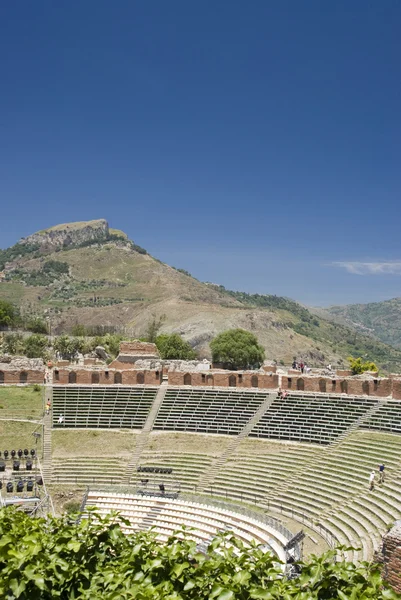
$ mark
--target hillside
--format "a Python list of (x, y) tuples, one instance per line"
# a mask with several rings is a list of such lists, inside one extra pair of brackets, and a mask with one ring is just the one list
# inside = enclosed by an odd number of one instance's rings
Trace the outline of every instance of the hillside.
[(393, 346), (397, 348), (401, 348), (401, 298), (395, 298), (387, 301), (364, 304), (355, 304), (340, 306), (333, 306), (326, 309), (319, 309), (318, 314), (323, 317), (345, 325), (354, 329), (359, 332), (370, 335), (376, 339)]
[(209, 355), (208, 342), (218, 333), (228, 328), (241, 327), (255, 333), (266, 350), (266, 358), (290, 363), (295, 355), (311, 364), (341, 363), (348, 355), (367, 355), (386, 369), (401, 369), (401, 351), (376, 341), (339, 323), (333, 323), (315, 315), (294, 301), (272, 295), (254, 295), (226, 290), (221, 286), (199, 282), (184, 271), (178, 270), (159, 261), (133, 242), (121, 231), (109, 229), (105, 220), (59, 225), (29, 236), (11, 248), (0, 251), (0, 268), (4, 268), (5, 280), (0, 282), (0, 297), (18, 305), (22, 314), (45, 316), (49, 321), (52, 333), (69, 332), (74, 325), (107, 326), (133, 336), (144, 336), (151, 321), (162, 319), (161, 332), (178, 332), (205, 356)]

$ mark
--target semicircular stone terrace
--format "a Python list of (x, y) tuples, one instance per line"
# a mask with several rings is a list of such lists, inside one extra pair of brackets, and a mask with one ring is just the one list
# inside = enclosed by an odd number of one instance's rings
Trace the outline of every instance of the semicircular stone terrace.
[[(152, 473), (151, 482), (156, 486), (160, 483), (189, 492), (255, 504), (276, 515), (282, 514), (336, 539), (340, 543), (359, 548), (348, 555), (355, 560), (370, 559), (381, 544), (381, 538), (390, 524), (401, 517), (401, 501), (399, 493), (401, 476), (401, 402), (381, 398), (302, 393), (289, 395), (284, 401), (269, 391), (251, 390), (224, 390), (173, 388), (165, 386), (158, 389), (140, 386), (131, 388), (58, 387), (53, 388), (52, 427), (52, 455), (48, 462), (52, 483), (97, 486), (115, 484), (129, 485), (133, 491), (140, 488), (143, 477), (138, 467), (169, 467), (174, 471), (170, 474)], [(100, 436), (129, 437), (122, 449), (112, 442), (104, 443), (104, 452), (92, 451), (89, 446), (97, 431)], [(386, 466), (384, 483), (369, 489), (369, 474), (383, 462)], [(70, 452), (65, 439), (75, 437), (75, 454)], [(63, 414), (64, 423), (58, 424), (59, 414)]]

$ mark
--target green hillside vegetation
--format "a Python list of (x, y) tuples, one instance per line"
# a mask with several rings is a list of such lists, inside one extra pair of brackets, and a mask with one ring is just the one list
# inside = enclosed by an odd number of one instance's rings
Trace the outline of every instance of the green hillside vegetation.
[(354, 304), (342, 306), (334, 306), (321, 311), (322, 316), (329, 319), (333, 319), (346, 325), (358, 331), (363, 332), (387, 344), (389, 344), (397, 348), (401, 348), (401, 298), (395, 298), (390, 300), (381, 302), (362, 304)]
[[(78, 327), (93, 331), (100, 327), (107, 331), (140, 338), (145, 337), (151, 322), (163, 318), (160, 334), (178, 333), (203, 357), (211, 357), (209, 343), (217, 334), (230, 329), (240, 328), (254, 333), (265, 350), (266, 357), (289, 364), (295, 355), (311, 365), (343, 364), (350, 355), (376, 362), (382, 370), (401, 370), (401, 351), (379, 341), (338, 321), (334, 322), (313, 313), (293, 300), (273, 295), (251, 294), (227, 290), (222, 286), (202, 283), (183, 269), (173, 268), (150, 256), (143, 248), (132, 242), (120, 231), (110, 229), (108, 239), (83, 239), (82, 243), (49, 251), (21, 244), (0, 252), (0, 264), (7, 261), (7, 280), (0, 284), (0, 298), (15, 304), (25, 325), (37, 319), (48, 324), (52, 334), (70, 333)], [(42, 334), (43, 327), (30, 329)], [(68, 225), (55, 226), (61, 232)]]
[(68, 515), (48, 520), (34, 518), (14, 509), (1, 509), (0, 514), (0, 597), (18, 600), (65, 598), (88, 600), (115, 600), (119, 599), (180, 600), (274, 600), (355, 599), (389, 600), (399, 597), (386, 586), (376, 565), (366, 563), (359, 566), (336, 559), (335, 551), (330, 551), (301, 565), (302, 573), (291, 579), (284, 577), (272, 554), (263, 552), (259, 547), (245, 548), (242, 543), (229, 533), (222, 533), (210, 543), (206, 554), (199, 553), (195, 541), (189, 540), (186, 534), (172, 535), (166, 544), (160, 544), (152, 533), (147, 532), (125, 535), (120, 528), (116, 514), (103, 517), (96, 515), (90, 521), (75, 519)]

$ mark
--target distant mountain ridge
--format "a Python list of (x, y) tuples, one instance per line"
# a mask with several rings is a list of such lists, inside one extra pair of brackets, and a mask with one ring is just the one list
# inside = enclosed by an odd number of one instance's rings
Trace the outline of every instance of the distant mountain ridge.
[(391, 345), (397, 348), (401, 348), (401, 298), (394, 298), (386, 301), (363, 304), (353, 304), (341, 306), (333, 306), (326, 309), (318, 309), (316, 313), (325, 318), (343, 324), (360, 332), (371, 336), (378, 340)]
[(6, 279), (0, 282), (0, 298), (14, 302), (25, 315), (46, 316), (53, 333), (70, 332), (74, 325), (105, 326), (140, 337), (145, 335), (150, 322), (160, 322), (160, 332), (177, 332), (204, 356), (210, 356), (209, 342), (218, 333), (227, 329), (240, 327), (255, 333), (266, 350), (266, 358), (289, 364), (295, 356), (310, 364), (342, 364), (348, 356), (367, 356), (387, 369), (401, 369), (401, 350), (392, 348), (339, 322), (334, 323), (311, 311), (295, 301), (272, 294), (252, 294), (227, 290), (222, 286), (200, 282), (183, 269), (176, 269), (151, 256), (121, 231), (110, 228), (105, 219), (58, 225), (30, 235), (10, 248), (0, 251), (0, 270), (4, 269)]

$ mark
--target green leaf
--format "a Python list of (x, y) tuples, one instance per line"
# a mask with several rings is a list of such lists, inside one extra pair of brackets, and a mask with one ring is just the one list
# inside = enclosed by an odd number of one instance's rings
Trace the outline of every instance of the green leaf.
[(233, 597), (234, 599), (234, 592), (230, 590), (224, 590), (217, 598), (217, 600), (232, 600)]

